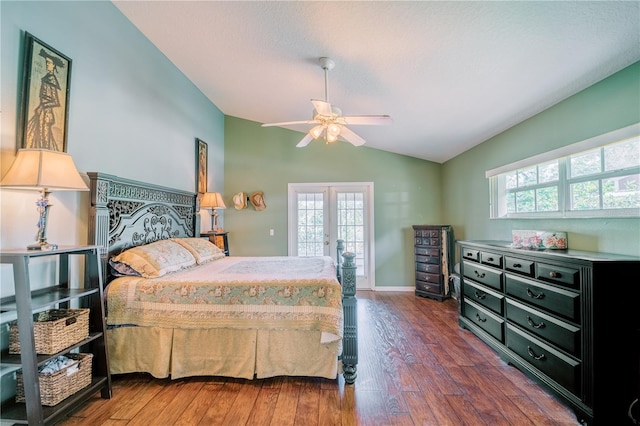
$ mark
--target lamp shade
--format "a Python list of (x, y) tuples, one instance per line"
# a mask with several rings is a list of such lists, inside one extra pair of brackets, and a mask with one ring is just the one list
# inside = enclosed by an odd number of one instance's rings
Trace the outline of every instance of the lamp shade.
[(70, 190), (75, 191), (88, 191), (89, 189), (77, 169), (71, 156), (67, 153), (43, 149), (19, 149), (15, 160), (7, 173), (0, 182), (0, 186), (7, 188), (24, 189), (43, 189), (50, 191)]
[(204, 194), (201, 203), (201, 207), (205, 208), (222, 209), (226, 209), (224, 202), (220, 193), (212, 193), (208, 192)]

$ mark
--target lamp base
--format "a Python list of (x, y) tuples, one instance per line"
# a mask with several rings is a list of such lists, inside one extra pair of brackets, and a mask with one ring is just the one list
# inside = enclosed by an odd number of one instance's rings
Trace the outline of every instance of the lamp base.
[(58, 249), (58, 245), (56, 244), (49, 243), (45, 241), (46, 242), (40, 242), (27, 246), (27, 250), (33, 250), (50, 251)]

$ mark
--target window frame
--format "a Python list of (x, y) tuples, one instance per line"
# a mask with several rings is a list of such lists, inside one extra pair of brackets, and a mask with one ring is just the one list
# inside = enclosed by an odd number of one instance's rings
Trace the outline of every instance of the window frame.
[[(490, 170), (486, 171), (485, 176), (489, 181), (489, 195), (490, 219), (517, 219), (566, 218), (595, 218), (626, 217), (635, 218), (640, 217), (640, 208), (603, 208), (603, 197), (602, 192), (603, 182), (612, 178), (624, 176), (634, 176), (640, 173), (640, 165), (610, 171), (606, 171), (601, 167), (600, 172), (574, 177), (569, 177), (571, 156), (599, 148), (601, 152), (601, 162), (605, 162), (602, 151), (605, 146), (626, 140), (640, 137), (640, 122), (632, 125), (554, 150)], [(525, 191), (534, 191), (534, 207), (537, 211), (537, 190), (556, 186), (558, 195), (558, 211), (544, 211), (508, 212), (508, 196), (512, 193), (514, 198)], [(598, 180), (599, 192), (599, 208), (593, 209), (571, 210), (571, 185), (576, 183), (593, 181)], [(518, 175), (518, 171), (535, 167), (536, 173), (536, 183), (532, 184), (507, 188), (506, 179), (506, 174), (513, 174)], [(546, 164), (558, 160), (558, 180), (540, 183), (538, 166)]]

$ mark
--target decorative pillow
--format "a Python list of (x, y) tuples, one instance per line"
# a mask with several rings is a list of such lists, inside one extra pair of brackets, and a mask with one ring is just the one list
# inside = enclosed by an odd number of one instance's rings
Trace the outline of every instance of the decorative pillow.
[(128, 265), (124, 263), (114, 261), (112, 257), (108, 262), (110, 269), (111, 275), (116, 277), (125, 276), (141, 276), (140, 273), (135, 270)]
[(149, 244), (129, 248), (113, 258), (113, 262), (118, 262), (126, 265), (144, 277), (149, 278), (154, 278), (197, 264), (193, 255), (181, 245), (171, 240), (159, 240)]
[(201, 238), (172, 238), (171, 240), (176, 242), (188, 250), (196, 260), (197, 264), (202, 264), (207, 262), (225, 257), (224, 251), (208, 240)]

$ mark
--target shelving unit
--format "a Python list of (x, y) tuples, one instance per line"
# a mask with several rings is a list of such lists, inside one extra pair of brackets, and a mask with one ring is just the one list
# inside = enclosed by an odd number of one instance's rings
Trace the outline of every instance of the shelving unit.
[[(15, 295), (0, 299), (0, 323), (4, 324), (17, 318), (21, 353), (17, 355), (9, 354), (8, 350), (2, 351), (0, 361), (0, 375), (15, 374), (17, 370), (22, 370), (26, 403), (15, 403), (12, 399), (1, 406), (1, 417), (3, 421), (10, 421), (17, 424), (42, 425), (52, 423), (76, 408), (99, 390), (103, 398), (111, 398), (111, 382), (105, 338), (105, 323), (101, 266), (98, 246), (80, 246), (78, 247), (64, 247), (51, 251), (21, 250), (0, 250), (0, 264), (12, 264), (15, 288)], [(36, 355), (35, 350), (35, 340), (33, 332), (33, 314), (53, 308), (69, 309), (72, 301), (77, 301), (79, 308), (89, 308), (89, 337), (55, 354), (49, 355)], [(93, 354), (91, 384), (52, 407), (41, 405), (38, 367), (54, 357), (76, 351)], [(31, 291), (30, 265), (32, 260), (44, 257), (57, 257), (57, 283)], [(84, 278), (79, 280), (81, 288), (71, 288), (69, 279), (75, 272), (70, 270), (70, 257), (84, 257)]]

